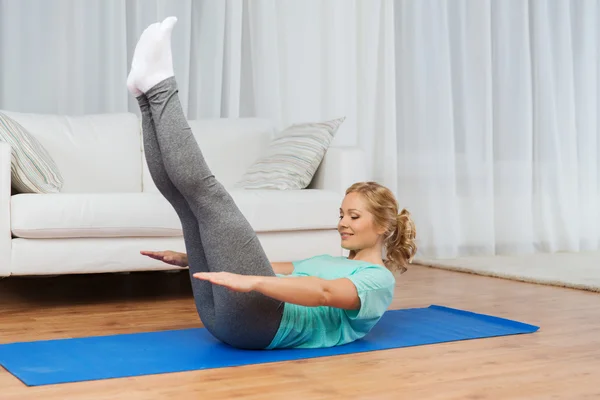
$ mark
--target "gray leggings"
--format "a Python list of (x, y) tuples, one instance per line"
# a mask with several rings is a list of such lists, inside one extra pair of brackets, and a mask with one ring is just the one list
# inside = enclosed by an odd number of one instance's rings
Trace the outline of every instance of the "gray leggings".
[(205, 328), (218, 339), (235, 347), (251, 349), (261, 349), (267, 347), (275, 336), (281, 321), (284, 307), (283, 303), (256, 292), (241, 293), (191, 277), (193, 273), (225, 271), (245, 275), (276, 276), (253, 229), (240, 211), (230, 195), (209, 169), (184, 115), (179, 99), (175, 78), (171, 77), (159, 83), (137, 99), (142, 115), (142, 126), (145, 152), (150, 173), (158, 189), (174, 208), (180, 219), (187, 253), (193, 292), (198, 313)]

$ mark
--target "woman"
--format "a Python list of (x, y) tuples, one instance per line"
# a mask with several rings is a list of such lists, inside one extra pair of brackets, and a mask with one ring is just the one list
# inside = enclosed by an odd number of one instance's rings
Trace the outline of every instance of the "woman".
[[(189, 266), (197, 310), (205, 328), (218, 339), (235, 347), (253, 349), (328, 347), (348, 343), (365, 336), (382, 316), (392, 302), (395, 280), (389, 269), (405, 270), (405, 266), (415, 254), (415, 228), (406, 209), (399, 214), (395, 198), (389, 190), (373, 182), (357, 183), (349, 188), (340, 209), (339, 230), (343, 247), (351, 251), (348, 258), (322, 255), (294, 263), (270, 263), (254, 231), (239, 210), (228, 192), (211, 173), (188, 125), (180, 104), (172, 65), (170, 39), (177, 18), (169, 17), (162, 22), (151, 25), (142, 34), (135, 50), (127, 85), (131, 93), (136, 96), (141, 110), (145, 152), (150, 173), (160, 192), (173, 206), (181, 220), (187, 253), (141, 251), (146, 255), (174, 265)], [(381, 259), (385, 247), (387, 255), (386, 260)]]

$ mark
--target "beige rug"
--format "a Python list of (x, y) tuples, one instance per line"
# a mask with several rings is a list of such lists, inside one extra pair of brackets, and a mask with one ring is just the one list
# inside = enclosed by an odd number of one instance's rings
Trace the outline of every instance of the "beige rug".
[(600, 252), (583, 252), (579, 253), (546, 253), (512, 256), (488, 256), (464, 257), (453, 259), (414, 259), (415, 264), (438, 268), (521, 281), (587, 290), (591, 291), (600, 292)]

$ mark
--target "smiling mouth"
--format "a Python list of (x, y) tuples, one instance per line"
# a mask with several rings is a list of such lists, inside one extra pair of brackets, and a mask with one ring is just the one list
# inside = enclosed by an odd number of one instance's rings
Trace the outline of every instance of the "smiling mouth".
[(350, 237), (351, 235), (352, 237), (352, 234), (346, 233), (342, 233), (340, 234), (342, 238), (342, 239), (346, 239)]

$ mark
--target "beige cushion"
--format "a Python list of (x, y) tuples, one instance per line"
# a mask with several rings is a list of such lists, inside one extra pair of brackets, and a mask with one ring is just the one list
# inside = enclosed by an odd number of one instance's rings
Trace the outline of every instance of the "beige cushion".
[(251, 165), (241, 179), (236, 183), (235, 188), (256, 189), (296, 190), (308, 187), (339, 127), (346, 117), (325, 122), (294, 124), (286, 129), (274, 138), (262, 156)]
[(12, 147), (11, 162), (11, 186), (13, 190), (19, 193), (56, 193), (60, 192), (64, 182), (61, 174), (57, 166), (52, 158), (41, 143), (21, 125), (16, 121), (4, 114), (0, 112), (0, 141), (8, 143)]
[[(25, 238), (126, 237), (174, 237), (182, 235), (180, 220), (172, 207), (163, 196), (158, 193), (82, 194), (63, 193), (46, 195), (22, 194), (11, 197), (11, 231), (15, 236)], [(297, 191), (284, 191), (258, 190), (254, 191), (234, 190), (230, 192), (241, 212), (257, 232), (272, 232), (290, 230), (306, 230), (335, 229), (337, 225), (337, 218), (342, 196), (336, 192), (312, 189)]]

